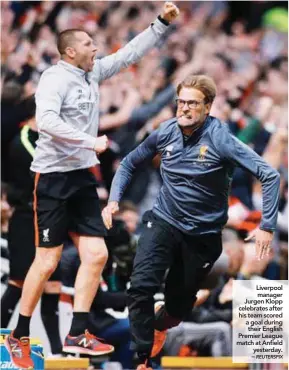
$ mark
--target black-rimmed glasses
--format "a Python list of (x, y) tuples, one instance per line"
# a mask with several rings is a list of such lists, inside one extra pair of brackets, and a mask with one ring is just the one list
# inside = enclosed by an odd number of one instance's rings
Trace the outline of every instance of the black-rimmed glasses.
[(200, 101), (196, 100), (185, 100), (177, 98), (176, 101), (176, 105), (177, 103), (178, 107), (182, 108), (187, 104), (190, 109), (197, 109), (202, 103), (206, 103), (205, 102), (204, 100)]

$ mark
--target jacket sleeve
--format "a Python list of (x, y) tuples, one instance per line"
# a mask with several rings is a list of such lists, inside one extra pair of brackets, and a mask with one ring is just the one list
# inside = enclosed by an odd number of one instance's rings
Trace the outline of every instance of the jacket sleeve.
[(120, 49), (115, 53), (101, 59), (96, 59), (94, 67), (93, 72), (99, 82), (108, 78), (119, 72), (123, 68), (127, 67), (132, 64), (137, 62), (150, 50), (154, 47), (157, 41), (158, 41), (168, 28), (165, 24), (164, 24), (157, 18), (154, 23), (149, 27), (137, 36), (130, 41), (127, 45)]
[(60, 116), (61, 109), (65, 96), (66, 85), (56, 72), (47, 70), (42, 75), (36, 91), (35, 99), (36, 103), (36, 119), (38, 130), (41, 133), (47, 134), (59, 141), (69, 142), (71, 145), (76, 147), (94, 150), (96, 138), (75, 128), (70, 124), (64, 121)]
[(134, 150), (125, 157), (118, 168), (116, 173), (112, 182), (110, 194), (109, 201), (115, 201), (119, 202), (123, 195), (125, 190), (130, 182), (134, 172), (137, 166), (146, 160), (153, 158), (157, 152), (158, 130), (156, 130)]
[(231, 134), (228, 128), (224, 125), (221, 130), (216, 130), (214, 137), (215, 146), (222, 158), (248, 171), (258, 179), (262, 184), (263, 206), (263, 212), (260, 228), (267, 231), (274, 231), (276, 227), (278, 213), (279, 199), (280, 176), (278, 172), (267, 164), (258, 154)]

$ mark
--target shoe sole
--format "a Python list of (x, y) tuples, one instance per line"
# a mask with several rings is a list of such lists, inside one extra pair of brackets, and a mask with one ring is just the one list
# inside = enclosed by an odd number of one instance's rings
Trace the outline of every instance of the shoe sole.
[(63, 352), (67, 353), (80, 354), (85, 354), (94, 356), (98, 356), (111, 353), (114, 352), (114, 348), (108, 351), (96, 351), (90, 350), (83, 348), (75, 346), (64, 346), (63, 348)]
[(33, 367), (19, 367), (19, 365), (18, 365), (14, 362), (10, 348), (9, 342), (8, 341), (8, 337), (6, 336), (4, 343), (5, 347), (7, 350), (9, 354), (10, 358), (11, 361), (14, 366), (19, 369), (25, 369), (32, 370), (34, 369), (34, 365)]

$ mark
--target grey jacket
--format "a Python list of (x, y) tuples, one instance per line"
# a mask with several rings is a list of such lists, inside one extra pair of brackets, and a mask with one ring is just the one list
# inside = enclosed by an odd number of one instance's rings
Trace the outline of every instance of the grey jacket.
[(32, 171), (41, 173), (56, 172), (63, 172), (92, 167), (99, 162), (93, 149), (95, 145), (99, 123), (99, 83), (115, 74), (125, 67), (138, 61), (152, 48), (165, 32), (168, 27), (157, 19), (149, 27), (116, 53), (95, 61), (93, 72), (88, 73), (63, 61), (59, 61), (56, 65), (49, 68), (42, 74), (36, 93), (36, 120), (39, 132), (35, 156), (31, 166)]
[(161, 173), (163, 184), (155, 203), (153, 212), (164, 220), (186, 233), (194, 235), (220, 232), (227, 221), (228, 199), (234, 166), (239, 166), (248, 171), (262, 183), (263, 199), (263, 214), (260, 228), (269, 231), (275, 231), (278, 211), (280, 177), (279, 173), (268, 165), (259, 155), (232, 135), (227, 126), (212, 116), (208, 116), (204, 124), (185, 142), (176, 117), (164, 123), (122, 161), (113, 180), (109, 201), (119, 201), (131, 179), (134, 171), (139, 164), (145, 160), (152, 159), (158, 152), (161, 156)]

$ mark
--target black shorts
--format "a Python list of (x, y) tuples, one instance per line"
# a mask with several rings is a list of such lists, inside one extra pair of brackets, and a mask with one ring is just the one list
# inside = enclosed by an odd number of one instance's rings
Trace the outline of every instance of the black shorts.
[(98, 195), (96, 189), (97, 181), (90, 169), (84, 169), (66, 172), (56, 172), (44, 174), (34, 173), (34, 213), (35, 235), (35, 246), (46, 247), (60, 246), (66, 240), (69, 232), (74, 232), (80, 235), (98, 236), (102, 237), (106, 235), (106, 230), (102, 220)]
[[(34, 221), (33, 210), (20, 210), (16, 208), (9, 222), (8, 242), (9, 256), (9, 262), (10, 268), (9, 275), (10, 279), (24, 281), (27, 273), (35, 257), (35, 244)], [(58, 265), (57, 269), (53, 273), (49, 279), (49, 281), (60, 281), (60, 266)]]

